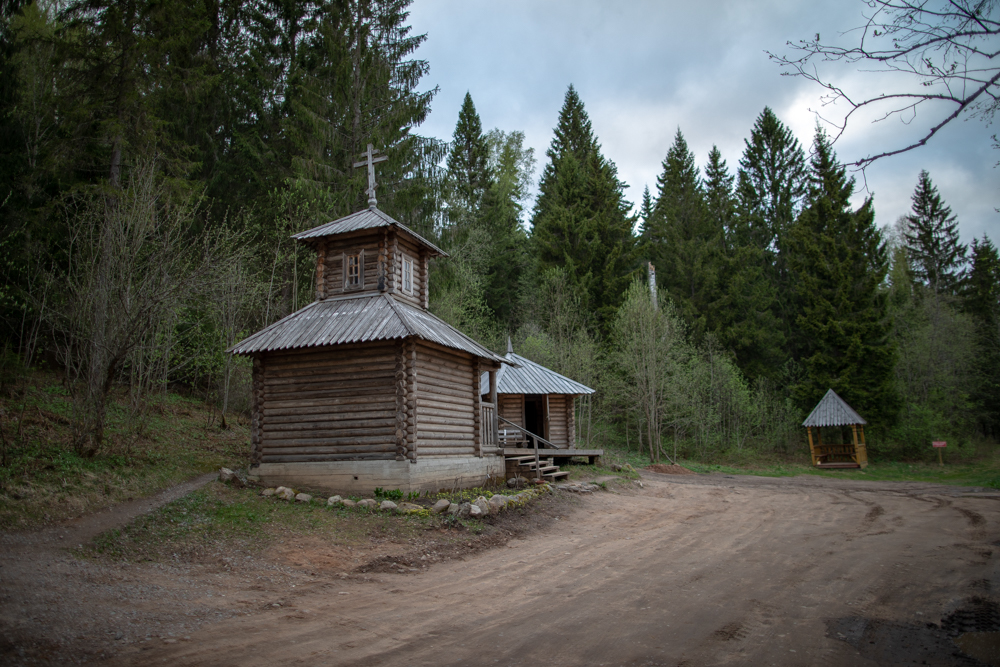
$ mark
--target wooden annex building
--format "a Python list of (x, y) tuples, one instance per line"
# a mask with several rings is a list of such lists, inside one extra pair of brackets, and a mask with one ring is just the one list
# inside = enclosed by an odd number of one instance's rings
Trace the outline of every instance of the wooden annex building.
[[(807, 431), (812, 463), (816, 468), (864, 468), (868, 465), (864, 428), (867, 422), (855, 411), (831, 388), (824, 396), (803, 423)], [(847, 442), (842, 442), (843, 438), (837, 438), (840, 442), (828, 444), (823, 442), (822, 428), (836, 428), (841, 436), (845, 427), (851, 427), (851, 436)], [(813, 428), (817, 432), (814, 440)]]
[[(515, 353), (508, 339), (508, 351), (504, 358), (507, 362), (496, 375), (500, 439), (505, 446), (514, 446), (528, 437), (518, 427), (543, 438), (557, 448), (575, 448), (577, 443), (576, 404), (577, 397), (593, 395), (594, 390)], [(489, 395), (489, 375), (483, 374), (480, 392), (484, 397)]]
[(235, 345), (230, 352), (253, 358), (251, 442), (253, 469), (265, 482), (345, 493), (366, 493), (378, 487), (413, 491), (475, 486), (504, 475), (504, 455), (498, 444), (494, 397), (480, 395), (480, 375), (495, 376), (505, 360), (428, 312), (428, 260), (446, 253), (376, 207), (371, 155), (369, 154), (369, 208), (293, 236), (316, 251), (316, 301)]

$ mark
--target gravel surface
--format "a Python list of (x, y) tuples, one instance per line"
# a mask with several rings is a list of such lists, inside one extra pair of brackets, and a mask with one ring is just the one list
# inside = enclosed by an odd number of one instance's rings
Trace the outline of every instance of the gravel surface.
[[(462, 553), (438, 553), (432, 545), (374, 545), (364, 553), (348, 553), (308, 537), (252, 556), (218, 553), (194, 562), (125, 564), (78, 558), (68, 549), (109, 527), (109, 520), (84, 519), (62, 529), (0, 538), (0, 664), (233, 665), (307, 664), (312, 665), (664, 665), (769, 664), (786, 665), (985, 664), (958, 650), (1000, 635), (996, 591), (1000, 590), (1000, 494), (987, 490), (908, 483), (848, 481), (816, 477), (771, 478), (719, 475), (678, 476), (644, 472), (642, 489), (552, 496), (528, 530), (510, 524), (512, 539), (495, 537)], [(137, 515), (141, 507), (118, 514), (117, 522)]]

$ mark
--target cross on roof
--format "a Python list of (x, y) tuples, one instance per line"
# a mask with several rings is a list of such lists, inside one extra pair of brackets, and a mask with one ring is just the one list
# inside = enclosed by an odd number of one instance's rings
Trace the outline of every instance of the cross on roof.
[(369, 208), (375, 208), (377, 204), (375, 192), (375, 186), (376, 188), (374, 164), (388, 160), (388, 156), (382, 155), (374, 157), (380, 151), (374, 150), (373, 145), (369, 143), (366, 152), (362, 154), (363, 160), (352, 165), (356, 168), (367, 166), (368, 172), (368, 187), (367, 191), (369, 198), (368, 200)]

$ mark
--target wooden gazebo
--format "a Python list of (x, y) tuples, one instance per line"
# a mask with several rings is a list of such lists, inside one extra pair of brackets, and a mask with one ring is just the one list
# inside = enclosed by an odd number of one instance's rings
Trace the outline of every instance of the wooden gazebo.
[[(803, 423), (807, 431), (812, 463), (816, 468), (864, 468), (868, 465), (864, 430), (864, 426), (867, 422), (830, 388)], [(852, 429), (852, 442), (844, 444), (824, 444), (822, 437), (822, 428), (829, 427), (843, 428), (848, 426)], [(814, 427), (816, 431), (816, 441), (813, 437)]]

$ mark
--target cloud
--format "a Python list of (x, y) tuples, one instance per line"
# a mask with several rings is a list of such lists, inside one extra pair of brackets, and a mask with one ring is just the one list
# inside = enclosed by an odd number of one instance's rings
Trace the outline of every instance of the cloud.
[[(567, 86), (573, 83), (585, 103), (605, 155), (616, 163), (620, 176), (630, 187), (626, 194), (636, 204), (646, 183), (655, 191), (655, 179), (677, 128), (681, 128), (700, 166), (713, 144), (718, 145), (731, 170), (735, 170), (754, 120), (767, 104), (791, 127), (807, 150), (812, 140), (822, 89), (801, 78), (781, 76), (779, 68), (768, 60), (765, 50), (784, 53), (786, 41), (810, 37), (818, 31), (831, 37), (858, 24), (865, 4), (830, 0), (805, 3), (794, 0), (722, 0), (699, 3), (630, 2), (610, 3), (594, 0), (521, 0), (499, 3), (476, 0), (422, 0), (410, 7), (413, 29), (429, 36), (417, 55), (431, 63), (427, 85), (440, 87), (431, 116), (420, 132), (450, 139), (465, 90), (470, 90), (485, 127), (525, 131), (527, 144), (535, 148), (540, 172)], [(950, 128), (924, 149), (877, 163), (867, 171), (868, 192), (874, 192), (878, 224), (889, 223), (909, 208), (909, 198), (920, 169), (926, 167), (960, 220), (964, 242), (987, 231), (997, 241), (1000, 172), (993, 168), (1000, 154), (989, 146), (989, 131), (976, 121)], [(860, 118), (834, 147), (844, 162), (905, 142), (914, 129), (895, 120), (874, 124)], [(862, 94), (879, 90), (881, 80), (844, 68), (836, 72), (843, 82)]]

